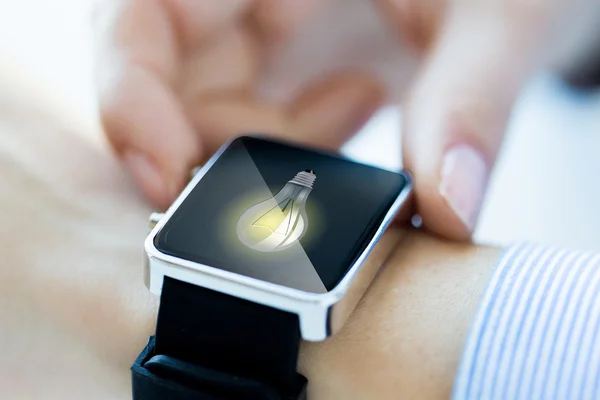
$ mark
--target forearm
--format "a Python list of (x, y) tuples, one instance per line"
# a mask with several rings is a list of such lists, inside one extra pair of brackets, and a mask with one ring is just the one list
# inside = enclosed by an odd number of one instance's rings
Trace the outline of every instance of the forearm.
[(376, 393), (378, 399), (415, 398), (449, 398), (465, 341), (484, 290), (500, 255), (500, 249), (443, 241), (421, 233), (411, 232), (399, 244), (340, 334), (323, 343), (305, 343), (301, 357), (300, 369), (309, 378), (311, 399), (328, 399), (332, 398), (357, 399), (371, 398)]

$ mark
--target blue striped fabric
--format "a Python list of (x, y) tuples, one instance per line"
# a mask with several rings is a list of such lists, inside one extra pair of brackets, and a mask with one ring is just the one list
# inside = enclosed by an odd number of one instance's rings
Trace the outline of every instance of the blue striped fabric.
[(523, 244), (507, 249), (489, 284), (466, 346), (456, 379), (453, 396), (454, 400), (473, 399), (557, 399), (561, 400), (600, 399), (600, 255), (556, 249), (537, 245)]

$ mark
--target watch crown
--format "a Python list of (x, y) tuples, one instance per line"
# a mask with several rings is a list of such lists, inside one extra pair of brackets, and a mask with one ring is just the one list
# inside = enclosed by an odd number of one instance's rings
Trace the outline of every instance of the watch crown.
[(149, 218), (149, 228), (151, 231), (162, 218), (164, 215), (164, 213), (162, 213), (152, 212)]

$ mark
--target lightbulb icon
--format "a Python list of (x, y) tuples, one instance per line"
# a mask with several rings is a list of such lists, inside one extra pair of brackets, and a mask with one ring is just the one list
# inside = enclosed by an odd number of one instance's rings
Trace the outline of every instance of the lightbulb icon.
[(241, 215), (237, 223), (236, 232), (240, 241), (247, 246), (255, 250), (265, 252), (279, 251), (289, 247), (300, 240), (307, 230), (308, 226), (308, 221), (305, 207), (307, 199), (312, 190), (316, 177), (312, 169), (298, 172), (295, 177), (286, 183), (284, 187), (274, 196), (250, 207)]

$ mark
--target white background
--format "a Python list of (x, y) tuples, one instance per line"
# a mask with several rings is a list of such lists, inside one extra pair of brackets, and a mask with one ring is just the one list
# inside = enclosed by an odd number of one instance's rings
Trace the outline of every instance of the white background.
[[(586, 249), (600, 250), (600, 156), (600, 94), (583, 95), (570, 92), (549, 76), (540, 76), (529, 85), (519, 102), (510, 126), (504, 151), (496, 169), (476, 237), (481, 242), (504, 244), (523, 239)], [(97, 120), (92, 70), (93, 64), (92, 35), (88, 0), (0, 0), (0, 74), (7, 75), (31, 92), (33, 98), (52, 107), (66, 107), (71, 110), (73, 120), (93, 130)], [(399, 165), (400, 140), (398, 135), (401, 116), (394, 108), (382, 112), (346, 149), (350, 154), (368, 162), (394, 167)]]

